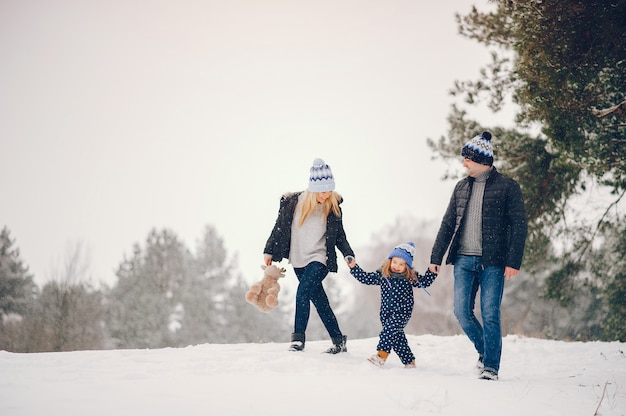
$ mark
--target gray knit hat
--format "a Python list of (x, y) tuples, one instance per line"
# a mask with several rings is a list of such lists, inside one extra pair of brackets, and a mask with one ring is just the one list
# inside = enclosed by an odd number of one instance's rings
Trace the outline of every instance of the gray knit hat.
[(310, 169), (310, 174), (308, 188), (308, 192), (329, 192), (335, 190), (335, 184), (333, 175), (330, 167), (320, 158), (316, 158), (313, 163), (312, 167)]
[(491, 142), (491, 133), (485, 130), (480, 136), (476, 136), (466, 143), (461, 152), (461, 156), (480, 164), (489, 166), (493, 165), (494, 158), (493, 157), (493, 148)]

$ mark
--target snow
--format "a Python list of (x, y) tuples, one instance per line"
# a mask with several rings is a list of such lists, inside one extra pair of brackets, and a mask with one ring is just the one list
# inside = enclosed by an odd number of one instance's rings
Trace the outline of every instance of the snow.
[(405, 369), (393, 352), (384, 368), (375, 367), (366, 360), (375, 350), (377, 338), (348, 340), (348, 352), (332, 356), (321, 353), (331, 345), (329, 341), (308, 341), (304, 352), (287, 352), (288, 343), (205, 344), (176, 349), (116, 350), (23, 354), (0, 351), (0, 415), (11, 416), (60, 415), (67, 416), (152, 415), (328, 415), (356, 414), (367, 415), (481, 415), (504, 414), (510, 416), (589, 415), (626, 415), (626, 359), (623, 342), (569, 342), (537, 339), (508, 335), (504, 338), (502, 365), (498, 382), (478, 380), (473, 348), (465, 336), (407, 335), (416, 358), (416, 369)]

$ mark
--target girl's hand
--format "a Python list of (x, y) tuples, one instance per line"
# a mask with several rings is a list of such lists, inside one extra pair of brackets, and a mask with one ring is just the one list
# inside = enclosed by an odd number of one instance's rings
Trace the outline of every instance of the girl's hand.
[(264, 262), (266, 266), (270, 266), (272, 262), (272, 255), (266, 254), (264, 256)]
[(351, 268), (355, 267), (356, 263), (355, 258), (352, 256), (349, 255), (345, 257), (345, 260), (349, 268)]

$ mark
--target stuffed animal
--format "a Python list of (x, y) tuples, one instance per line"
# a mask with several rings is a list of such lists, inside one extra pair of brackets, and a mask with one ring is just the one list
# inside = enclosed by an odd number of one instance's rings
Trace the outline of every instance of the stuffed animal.
[(262, 279), (251, 286), (245, 297), (248, 302), (264, 312), (268, 312), (275, 308), (278, 304), (277, 296), (280, 290), (279, 279), (285, 276), (286, 269), (282, 268), (279, 268), (275, 265), (265, 266), (267, 265), (261, 265), (261, 267), (264, 271), (264, 275)]

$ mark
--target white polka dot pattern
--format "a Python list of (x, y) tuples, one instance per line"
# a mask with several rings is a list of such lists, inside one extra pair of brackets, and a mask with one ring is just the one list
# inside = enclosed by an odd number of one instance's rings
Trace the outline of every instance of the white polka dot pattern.
[(437, 276), (428, 270), (424, 276), (418, 276), (417, 281), (410, 281), (404, 274), (393, 273), (387, 278), (382, 276), (381, 270), (366, 272), (357, 265), (349, 271), (359, 282), (368, 285), (381, 285), (381, 296), (380, 319), (383, 328), (380, 334), (377, 349), (388, 352), (395, 351), (400, 358), (403, 364), (411, 363), (415, 358), (407, 342), (404, 330), (411, 316), (414, 304), (413, 287), (422, 288), (430, 286)]

